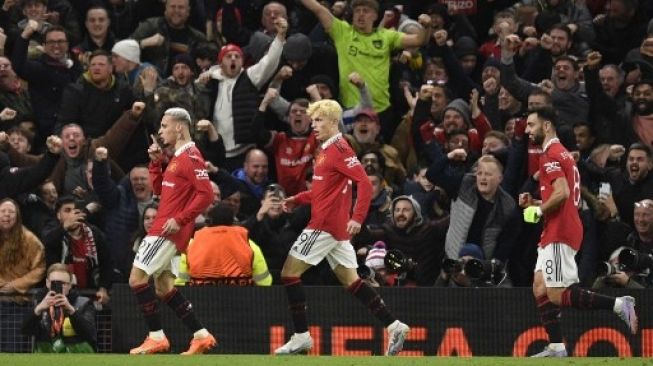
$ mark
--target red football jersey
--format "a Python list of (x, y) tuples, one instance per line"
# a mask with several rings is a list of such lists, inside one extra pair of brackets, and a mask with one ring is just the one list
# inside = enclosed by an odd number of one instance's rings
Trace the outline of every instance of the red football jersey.
[(554, 242), (567, 244), (577, 251), (580, 249), (583, 236), (583, 228), (578, 211), (581, 196), (580, 185), (580, 174), (572, 156), (557, 139), (552, 139), (545, 148), (540, 158), (540, 173), (539, 178), (542, 201), (547, 202), (553, 191), (553, 182), (559, 178), (565, 178), (569, 187), (570, 195), (557, 210), (544, 216), (544, 224), (539, 246), (543, 247)]
[(311, 167), (315, 151), (318, 145), (315, 134), (311, 133), (306, 137), (302, 137), (290, 136), (284, 132), (275, 134), (271, 149), (274, 153), (278, 182), (285, 190), (287, 195), (291, 196), (306, 190), (306, 171)]
[(346, 230), (347, 224), (350, 218), (352, 203), (352, 180), (357, 186), (357, 201), (351, 219), (361, 224), (364, 222), (371, 202), (372, 188), (366, 173), (353, 150), (340, 133), (322, 144), (322, 149), (315, 160), (311, 190), (302, 192), (294, 197), (298, 204), (311, 204), (311, 219), (306, 228), (328, 232), (337, 240), (350, 240), (349, 235)]
[(157, 215), (148, 233), (151, 236), (161, 236), (163, 224), (170, 218), (174, 218), (180, 228), (178, 232), (166, 237), (174, 242), (179, 251), (184, 252), (193, 233), (195, 218), (210, 205), (213, 200), (213, 194), (203, 157), (193, 142), (189, 143), (179, 148), (163, 172), (160, 162), (150, 162), (149, 169), (154, 194), (160, 195), (160, 202)]

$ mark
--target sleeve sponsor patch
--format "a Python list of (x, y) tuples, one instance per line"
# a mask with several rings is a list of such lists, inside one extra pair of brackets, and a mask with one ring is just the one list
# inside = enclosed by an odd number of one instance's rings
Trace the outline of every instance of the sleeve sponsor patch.
[(544, 163), (545, 172), (548, 173), (557, 172), (562, 170), (559, 162), (555, 161), (552, 161)]
[(205, 179), (209, 179), (209, 175), (207, 169), (194, 169), (195, 174), (196, 178), (201, 180)]
[(357, 157), (356, 156), (352, 156), (344, 159), (345, 165), (346, 163), (347, 168), (351, 168), (350, 169), (358, 165), (360, 165), (360, 163)]

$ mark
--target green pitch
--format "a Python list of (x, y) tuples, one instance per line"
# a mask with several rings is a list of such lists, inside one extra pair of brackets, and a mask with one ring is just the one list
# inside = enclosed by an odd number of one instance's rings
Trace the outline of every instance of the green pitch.
[(405, 366), (435, 365), (440, 366), (498, 366), (553, 365), (586, 366), (598, 365), (605, 366), (653, 366), (653, 358), (577, 358), (555, 359), (537, 359), (502, 357), (440, 358), (431, 356), (425, 357), (342, 357), (286, 356), (282, 357), (245, 355), (209, 355), (190, 357), (184, 357), (176, 355), (146, 356), (112, 355), (44, 355), (22, 354), (0, 354), (0, 366), (41, 366), (46, 365), (67, 366), (143, 366), (147, 365), (158, 366), (214, 366), (218, 365), (235, 366), (303, 366), (307, 365), (344, 366), (370, 366), (374, 365)]

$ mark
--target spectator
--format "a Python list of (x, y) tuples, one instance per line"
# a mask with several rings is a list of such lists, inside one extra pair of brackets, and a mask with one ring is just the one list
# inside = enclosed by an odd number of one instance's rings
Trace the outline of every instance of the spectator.
[(227, 204), (220, 203), (209, 212), (210, 226), (201, 229), (194, 234), (194, 239), (187, 249), (188, 267), (191, 285), (238, 286), (250, 286), (255, 284), (259, 286), (269, 286), (272, 282), (272, 278), (268, 270), (266, 262), (259, 247), (249, 239), (248, 229), (233, 225), (234, 210)]
[(21, 214), (18, 204), (10, 198), (5, 198), (0, 201), (0, 256), (1, 260), (0, 273), (0, 294), (13, 294), (17, 293), (24, 294), (43, 279), (45, 272), (45, 263), (44, 248), (37, 236), (23, 226)]
[[(111, 62), (113, 66), (113, 72), (117, 75), (119, 80), (140, 94), (142, 93), (144, 87), (148, 87), (147, 92), (152, 93), (155, 89), (158, 76), (155, 68), (150, 64), (141, 62), (140, 57), (140, 49), (138, 43), (134, 40), (130, 39), (126, 39), (118, 42), (112, 47), (111, 52), (112, 53)], [(144, 72), (148, 69), (150, 69), (149, 75)]]
[(50, 223), (43, 229), (42, 236), (44, 241), (47, 265), (49, 266), (55, 263), (62, 263), (67, 265), (73, 277), (72, 283), (79, 289), (95, 289), (97, 301), (103, 304), (107, 304), (109, 300), (109, 291), (112, 284), (112, 271), (111, 254), (104, 233), (97, 227), (87, 222), (83, 203), (72, 196), (64, 196), (59, 198), (55, 210), (58, 221)]
[[(351, 25), (337, 18), (325, 7), (316, 0), (302, 0), (302, 4), (314, 13), (335, 44), (338, 55), (338, 63), (340, 74), (340, 99), (345, 108), (351, 108), (358, 103), (360, 97), (358, 91), (347, 79), (351, 72), (357, 71), (369, 85), (375, 110), (379, 113), (379, 118), (381, 125), (381, 133), (385, 141), (391, 141), (396, 127), (396, 122), (393, 110), (390, 106), (389, 83), (390, 56), (391, 51), (413, 47), (420, 47), (426, 43), (431, 33), (431, 18), (425, 14), (420, 15), (418, 20), (424, 28), (419, 34), (408, 35), (391, 30), (374, 28), (374, 23), (378, 18), (379, 6), (377, 0), (356, 0), (352, 2), (353, 20)], [(362, 42), (359, 46), (351, 46), (354, 38)]]
[(105, 233), (112, 233), (111, 239), (108, 243), (108, 247), (112, 260), (115, 281), (123, 283), (127, 282), (134, 256), (132, 239), (139, 225), (139, 219), (144, 213), (144, 208), (153, 203), (152, 186), (147, 165), (138, 165), (131, 169), (128, 176), (123, 178), (117, 185), (110, 177), (109, 167), (107, 163), (108, 155), (107, 149), (103, 147), (95, 148), (92, 178), (93, 186), (105, 214), (105, 218), (103, 228)]
[(313, 157), (318, 146), (315, 136), (311, 128), (311, 120), (306, 111), (309, 105), (308, 100), (304, 99), (297, 99), (292, 102), (287, 109), (287, 119), (290, 126), (290, 132), (269, 130), (265, 128), (265, 117), (264, 113), (271, 102), (278, 97), (278, 90), (270, 88), (265, 95), (254, 118), (254, 128), (258, 133), (257, 143), (267, 149), (274, 158), (277, 180), (288, 194), (293, 195), (306, 190), (305, 179), (307, 170), (311, 168)]
[(34, 353), (94, 353), (97, 340), (96, 313), (92, 300), (87, 297), (79, 295), (73, 288), (73, 275), (65, 264), (55, 263), (48, 267), (46, 279), (46, 287), (35, 296), (36, 305), (23, 321), (23, 332), (36, 338)]
[(44, 36), (44, 54), (34, 60), (28, 60), (27, 55), (27, 46), (30, 38), (37, 29), (37, 24), (29, 23), (17, 39), (12, 53), (11, 60), (17, 75), (29, 83), (29, 91), (34, 113), (35, 121), (38, 127), (37, 147), (48, 135), (53, 134), (59, 110), (61, 106), (64, 87), (70, 83), (75, 82), (82, 72), (80, 65), (67, 58), (68, 50), (68, 39), (64, 29), (60, 27), (50, 27)]
[(464, 176), (457, 190), (449, 193), (452, 198), (451, 217), (452, 224), (447, 231), (445, 248), (447, 256), (452, 259), (458, 259), (461, 248), (467, 243), (475, 244), (481, 248), (484, 254), (483, 259), (497, 258), (505, 263), (509, 255), (511, 242), (506, 239), (508, 233), (514, 230), (515, 217), (513, 215), (517, 207), (514, 199), (500, 187), (503, 176), (503, 166), (496, 158), (490, 155), (485, 155), (479, 159), (475, 174), (468, 174)]
[[(111, 161), (119, 158), (129, 137), (137, 127), (144, 108), (144, 103), (135, 101), (131, 111), (124, 112), (115, 124), (102, 137), (94, 139), (87, 139), (82, 128), (74, 123), (63, 126), (61, 133), (63, 144), (63, 157), (58, 160), (55, 167), (50, 176), (55, 184), (57, 191), (65, 195), (74, 193), (79, 197), (83, 197), (90, 193), (89, 180), (86, 172), (92, 171), (92, 165), (87, 164), (91, 161), (96, 147), (102, 146), (107, 148)], [(33, 165), (44, 159), (37, 156), (17, 153), (10, 150), (10, 158), (19, 165)], [(118, 181), (122, 176), (122, 169), (113, 161), (111, 170), (113, 177)]]
[(32, 143), (33, 135), (29, 131), (19, 127), (14, 127), (8, 131), (8, 142), (11, 147), (16, 151), (20, 153), (29, 153), (32, 149)]
[(391, 215), (390, 206), (391, 208), (391, 189), (385, 186), (384, 180), (382, 176), (379, 172), (366, 172), (372, 188), (372, 199), (367, 216), (363, 224), (365, 226), (376, 227), (380, 227), (386, 223), (390, 219)]
[[(37, 236), (23, 226), (20, 210), (18, 204), (10, 198), (0, 199), (0, 296), (3, 300), (16, 301), (20, 304), (24, 303), (28, 298), (20, 296), (7, 298), (7, 295), (24, 294), (33, 287), (43, 280), (45, 271), (44, 248)], [(18, 352), (19, 339), (23, 336), (16, 330), (13, 312), (9, 313), (2, 311), (0, 315), (0, 343), (3, 347), (3, 352)], [(0, 309), (4, 308), (3, 301), (0, 301)], [(14, 308), (20, 305), (10, 304)], [(24, 304), (23, 308), (29, 306)]]
[(134, 97), (128, 85), (119, 82), (113, 74), (113, 66), (111, 54), (103, 50), (96, 50), (89, 58), (89, 70), (83, 74), (83, 78), (67, 87), (64, 91), (61, 103), (62, 107), (59, 114), (59, 127), (64, 124), (73, 122), (82, 126), (86, 135), (92, 138), (101, 137), (133, 102)]
[[(24, 193), (30, 191), (35, 188), (45, 180), (51, 173), (59, 160), (62, 147), (62, 140), (55, 136), (50, 136), (46, 142), (47, 147), (47, 151), (41, 159), (32, 166), (26, 168), (18, 169), (11, 167), (10, 159), (4, 152), (0, 152), (0, 179), (3, 183), (0, 187), (0, 199), (14, 196), (20, 193)], [(7, 140), (7, 136), (4, 132), (0, 132), (0, 143)]]
[(259, 92), (274, 74), (278, 65), (288, 25), (285, 19), (277, 18), (275, 22), (277, 29), (277, 34), (266, 55), (255, 65), (243, 70), (243, 53), (239, 46), (231, 44), (224, 46), (220, 51), (218, 58), (219, 65), (208, 72), (210, 79), (207, 86), (211, 94), (211, 107), (210, 116), (224, 142), (227, 160), (223, 167), (229, 171), (240, 168), (244, 158), (244, 154), (257, 139), (252, 128), (253, 119), (258, 105)]
[(56, 219), (55, 206), (58, 199), (58, 194), (53, 182), (47, 178), (36, 190), (36, 194), (28, 194), (21, 203), (23, 208), (23, 224), (31, 231), (37, 233), (41, 233), (44, 227), (47, 223)]
[(247, 154), (242, 168), (233, 172), (233, 176), (238, 180), (239, 190), (241, 193), (241, 204), (239, 213), (248, 217), (256, 213), (260, 206), (260, 202), (263, 197), (265, 188), (269, 182), (268, 172), (269, 168), (267, 155), (262, 150), (256, 149), (251, 149)]
[(110, 28), (112, 23), (107, 9), (103, 5), (97, 4), (90, 6), (86, 12), (85, 24), (86, 34), (81, 43), (74, 48), (73, 52), (78, 54), (81, 63), (86, 63), (88, 56), (94, 51), (98, 49), (102, 49), (108, 52), (112, 49), (116, 41), (116, 38)]
[(637, 0), (611, 0), (606, 8), (606, 16), (595, 25), (596, 38), (591, 48), (598, 51), (604, 56), (606, 63), (619, 64), (628, 51), (639, 46), (646, 33), (647, 24), (643, 20), (640, 14), (637, 13)]
[(426, 220), (422, 217), (420, 205), (411, 196), (398, 196), (392, 202), (391, 208), (392, 214), (391, 221), (380, 228), (372, 229), (364, 227), (362, 233), (354, 237), (353, 245), (357, 248), (374, 243), (379, 240), (386, 242), (388, 250), (398, 250), (408, 259), (412, 260), (415, 265), (407, 271), (404, 284), (413, 284), (419, 286), (433, 286), (440, 270), (440, 266), (444, 255), (444, 238), (449, 221), (448, 217), (439, 221)]
[(37, 131), (37, 126), (28, 89), (27, 84), (18, 77), (12, 67), (11, 61), (6, 57), (0, 55), (0, 109), (8, 109), (4, 116), (1, 112), (0, 117), (2, 125), (0, 130), (7, 130), (12, 126), (20, 126), (33, 132)]
[(129, 37), (138, 41), (142, 51), (142, 60), (153, 64), (162, 75), (169, 75), (172, 67), (171, 62), (177, 54), (193, 52), (200, 44), (207, 41), (205, 35), (187, 24), (190, 13), (190, 0), (168, 0), (165, 5), (164, 17), (150, 18), (140, 23), (138, 27)]
[(290, 213), (283, 212), (280, 205), (281, 201), (287, 197), (282, 187), (277, 184), (272, 184), (266, 187), (265, 195), (261, 202), (261, 207), (256, 214), (251, 216), (243, 224), (249, 231), (250, 238), (260, 246), (275, 284), (281, 284), (280, 272), (289, 250), (293, 241), (302, 230), (307, 223), (310, 216), (308, 208), (300, 208)]
[(154, 202), (145, 207), (142, 214), (139, 217), (138, 224), (138, 228), (133, 237), (133, 244), (132, 248), (134, 253), (138, 252), (138, 249), (143, 239), (146, 235), (149, 229), (150, 229), (158, 211), (158, 203)]
[(383, 154), (385, 162), (382, 173), (385, 181), (394, 186), (399, 187), (402, 185), (406, 177), (406, 171), (399, 157), (399, 153), (393, 146), (386, 144), (380, 135), (381, 127), (378, 114), (372, 109), (361, 109), (355, 114), (353, 128), (353, 133), (345, 135), (347, 140), (358, 156), (365, 151), (372, 150), (377, 150)]

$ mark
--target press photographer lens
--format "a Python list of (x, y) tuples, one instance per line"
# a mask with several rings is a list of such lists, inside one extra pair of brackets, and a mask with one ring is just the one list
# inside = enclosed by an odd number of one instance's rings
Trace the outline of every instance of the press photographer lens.
[(642, 271), (648, 268), (653, 268), (653, 254), (642, 252), (634, 249), (628, 248), (624, 248), (619, 254), (619, 263), (622, 264), (625, 270), (636, 271)]

